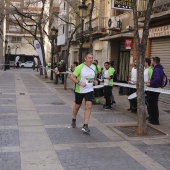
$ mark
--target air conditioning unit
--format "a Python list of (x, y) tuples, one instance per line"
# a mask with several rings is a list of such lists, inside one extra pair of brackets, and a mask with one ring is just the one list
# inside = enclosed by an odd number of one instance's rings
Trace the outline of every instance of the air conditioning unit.
[(108, 19), (108, 30), (115, 30), (120, 31), (121, 29), (121, 22), (118, 16), (112, 16), (112, 17)]

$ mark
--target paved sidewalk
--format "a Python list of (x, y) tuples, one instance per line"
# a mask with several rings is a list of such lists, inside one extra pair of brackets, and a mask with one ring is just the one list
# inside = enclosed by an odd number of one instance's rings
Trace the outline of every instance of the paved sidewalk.
[(126, 111), (129, 105), (127, 96), (119, 96), (116, 88), (114, 88), (116, 103), (111, 111), (104, 111), (101, 105), (94, 105), (93, 108), (89, 126), (92, 132), (88, 135), (82, 132), (81, 129), (83, 122), (83, 115), (84, 107), (81, 108), (77, 117), (77, 128), (73, 129), (70, 126), (72, 115), (72, 109), (74, 102), (74, 95), (72, 89), (75, 85), (68, 80), (68, 91), (63, 90), (63, 85), (60, 84), (56, 85), (50, 79), (45, 79), (36, 72), (30, 69), (13, 69), (5, 71), (0, 71), (0, 170), (142, 170), (146, 169), (153, 170), (159, 170), (170, 169), (170, 110), (170, 106), (160, 103), (160, 126), (153, 126), (167, 134), (167, 136), (157, 136), (153, 138), (146, 137), (134, 138), (126, 137), (114, 129), (112, 131), (108, 126), (121, 125), (132, 125), (137, 124), (137, 116)]

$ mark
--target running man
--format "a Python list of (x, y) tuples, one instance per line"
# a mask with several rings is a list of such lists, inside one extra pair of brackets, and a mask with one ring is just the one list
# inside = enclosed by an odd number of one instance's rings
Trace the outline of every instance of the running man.
[(93, 83), (97, 84), (96, 77), (97, 79), (97, 74), (95, 65), (92, 64), (93, 60), (93, 55), (89, 53), (87, 53), (85, 57), (85, 62), (76, 67), (76, 68), (70, 78), (75, 84), (76, 82), (75, 95), (75, 104), (73, 108), (73, 114), (71, 126), (74, 128), (76, 127), (76, 116), (82, 103), (83, 98), (85, 98), (85, 105), (84, 120), (84, 124), (82, 128), (82, 131), (87, 132), (87, 133), (91, 131), (90, 130), (88, 127), (88, 122), (90, 117), (92, 105), (93, 93)]

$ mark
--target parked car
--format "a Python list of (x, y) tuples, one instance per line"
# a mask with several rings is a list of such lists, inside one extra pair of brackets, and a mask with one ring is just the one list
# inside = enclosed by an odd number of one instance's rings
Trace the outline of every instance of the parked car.
[(33, 67), (34, 62), (32, 61), (26, 61), (25, 63), (21, 63), (20, 66), (21, 68), (28, 67), (30, 68)]

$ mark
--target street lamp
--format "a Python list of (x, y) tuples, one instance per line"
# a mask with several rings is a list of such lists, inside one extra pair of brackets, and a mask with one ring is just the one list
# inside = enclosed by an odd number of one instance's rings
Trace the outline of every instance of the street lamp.
[(82, 54), (84, 39), (83, 35), (84, 33), (84, 20), (86, 16), (87, 12), (87, 8), (89, 7), (86, 6), (84, 1), (82, 1), (82, 3), (79, 7), (80, 15), (82, 23), (81, 28), (81, 39), (80, 43), (79, 56), (79, 62), (81, 65), (82, 61)]
[(55, 37), (58, 31), (58, 28), (57, 30), (54, 26), (51, 30), (52, 32), (52, 41), (51, 46), (52, 44), (51, 51), (51, 73), (50, 80), (53, 80), (53, 61), (54, 49), (54, 45)]
[(9, 41), (5, 40), (5, 52), (4, 65), (4, 71), (6, 71), (6, 58), (7, 48), (8, 42)]

